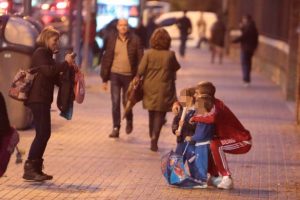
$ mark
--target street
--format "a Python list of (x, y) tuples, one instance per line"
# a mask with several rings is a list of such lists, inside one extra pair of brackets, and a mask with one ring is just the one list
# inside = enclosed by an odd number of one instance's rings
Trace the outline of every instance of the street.
[[(228, 191), (217, 189), (211, 186), (206, 189), (182, 189), (168, 186), (161, 172), (160, 165), (160, 157), (176, 147), (176, 137), (171, 133), (172, 113), (167, 114), (167, 123), (163, 128), (158, 145), (160, 150), (156, 153), (150, 151), (150, 142), (148, 130), (148, 112), (142, 108), (141, 102), (134, 107), (134, 130), (129, 136), (125, 132), (125, 120), (122, 124), (119, 139), (112, 139), (108, 137), (112, 129), (110, 93), (101, 91), (101, 80), (98, 74), (87, 74), (86, 79), (87, 93), (83, 104), (75, 104), (72, 121), (68, 121), (61, 117), (54, 101), (52, 105), (52, 134), (45, 153), (45, 172), (54, 176), (53, 180), (42, 183), (27, 182), (22, 179), (24, 162), (34, 135), (34, 130), (20, 131), (21, 140), (19, 146), (26, 151), (22, 164), (15, 164), (15, 155), (13, 155), (6, 173), (4, 177), (0, 178), (0, 200), (32, 199), (39, 200), (45, 199), (66, 200), (76, 199), (113, 200), (166, 200), (233, 199), (237, 200), (256, 199), (300, 199), (300, 135), (295, 123), (295, 115), (288, 106), (279, 87), (257, 72), (253, 70), (251, 87), (245, 88), (242, 83), (240, 63), (225, 57), (223, 65), (215, 64), (210, 64), (210, 53), (205, 49), (188, 48), (186, 58), (177, 58), (182, 66), (177, 75), (177, 95), (182, 88), (194, 86), (197, 82), (206, 80), (214, 83), (216, 87), (216, 97), (224, 101), (251, 133), (253, 138), (253, 146), (249, 153), (242, 155), (226, 155), (234, 182), (234, 189)], [(179, 56), (175, 45), (176, 56)]]

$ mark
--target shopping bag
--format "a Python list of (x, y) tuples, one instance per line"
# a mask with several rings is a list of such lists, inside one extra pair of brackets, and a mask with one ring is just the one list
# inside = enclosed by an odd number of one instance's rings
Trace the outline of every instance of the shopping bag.
[(75, 74), (75, 83), (74, 87), (75, 101), (80, 104), (83, 103), (85, 95), (85, 84), (84, 75), (78, 68)]

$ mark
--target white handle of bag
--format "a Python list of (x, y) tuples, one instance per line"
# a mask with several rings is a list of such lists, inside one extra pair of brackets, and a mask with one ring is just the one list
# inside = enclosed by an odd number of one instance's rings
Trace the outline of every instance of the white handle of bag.
[[(183, 107), (182, 115), (181, 116), (180, 121), (184, 121), (187, 111), (187, 107)], [(177, 128), (178, 133), (182, 134), (181, 133), (182, 129), (182, 125), (179, 125), (178, 130)]]

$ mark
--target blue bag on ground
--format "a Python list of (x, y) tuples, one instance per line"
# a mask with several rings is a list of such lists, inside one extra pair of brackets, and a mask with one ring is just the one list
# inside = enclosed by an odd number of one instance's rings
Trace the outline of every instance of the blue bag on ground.
[(164, 176), (169, 184), (172, 185), (185, 188), (192, 188), (198, 185), (199, 185), (199, 183), (189, 176), (188, 172), (185, 167), (183, 160), (183, 156), (178, 154), (173, 151), (170, 151), (170, 152), (163, 156), (162, 155), (161, 162), (161, 169)]

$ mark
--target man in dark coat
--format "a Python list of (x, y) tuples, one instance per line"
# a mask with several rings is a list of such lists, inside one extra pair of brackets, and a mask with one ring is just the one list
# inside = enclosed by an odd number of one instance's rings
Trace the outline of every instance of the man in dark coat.
[[(132, 79), (136, 74), (138, 65), (143, 55), (143, 48), (140, 42), (140, 39), (135, 34), (128, 31), (128, 21), (125, 19), (119, 19), (117, 25), (118, 33), (110, 35), (107, 39), (105, 53), (104, 53), (101, 65), (101, 72), (100, 74), (103, 81), (103, 89), (107, 91), (107, 83), (110, 79), (111, 83), (111, 96), (112, 104), (113, 126), (113, 130), (109, 137), (115, 138), (119, 138), (119, 132), (121, 121), (120, 107), (121, 97), (121, 90), (122, 92), (123, 107), (127, 101), (125, 96), (130, 83)], [(129, 134), (132, 132), (133, 126), (133, 115), (131, 110), (126, 116), (126, 133)]]
[(181, 41), (179, 50), (181, 57), (184, 57), (185, 53), (186, 46), (186, 42), (188, 38), (188, 35), (191, 34), (192, 30), (192, 27), (190, 19), (186, 16), (187, 11), (185, 9), (183, 12), (183, 18), (182, 16), (179, 20), (178, 18), (177, 26), (180, 32), (180, 41)]
[(241, 42), (241, 59), (242, 69), (243, 79), (245, 86), (249, 86), (249, 85), (251, 81), (251, 72), (252, 58), (256, 49), (258, 45), (258, 32), (255, 23), (250, 15), (247, 15), (243, 16), (242, 21), (240, 27), (242, 33), (240, 37), (239, 37), (232, 41), (235, 43)]

